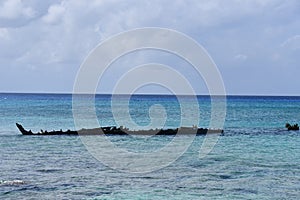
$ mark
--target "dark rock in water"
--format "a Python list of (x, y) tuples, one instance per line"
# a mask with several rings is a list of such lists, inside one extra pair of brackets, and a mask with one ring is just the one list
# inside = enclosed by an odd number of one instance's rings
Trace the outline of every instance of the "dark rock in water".
[(65, 131), (60, 130), (58, 131), (43, 131), (41, 130), (40, 132), (34, 133), (30, 130), (28, 131), (24, 129), (22, 125), (16, 123), (16, 125), (20, 132), (24, 135), (79, 135), (99, 135), (103, 134), (108, 135), (176, 135), (177, 133), (182, 134), (195, 134), (199, 135), (215, 133), (218, 134), (224, 133), (222, 129), (212, 129), (193, 127), (183, 127), (172, 129), (161, 129), (139, 130), (130, 130), (127, 128), (111, 126), (91, 129), (82, 129), (77, 131), (73, 131), (69, 130)]
[(290, 125), (292, 124), (286, 123), (285, 127), (289, 130), (299, 130), (299, 128), (298, 124)]

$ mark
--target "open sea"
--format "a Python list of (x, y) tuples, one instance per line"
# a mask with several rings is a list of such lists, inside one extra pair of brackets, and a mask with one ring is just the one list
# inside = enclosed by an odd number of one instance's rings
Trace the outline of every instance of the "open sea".
[[(138, 173), (131, 173), (114, 169), (92, 156), (82, 141), (82, 137), (76, 136), (22, 136), (18, 131), (14, 123), (19, 122), (27, 129), (37, 132), (43, 130), (75, 129), (72, 108), (72, 95), (64, 94), (0, 94), (0, 199), (173, 199), (300, 199), (300, 131), (286, 131), (285, 123), (300, 123), (300, 97), (228, 96), (226, 104), (226, 117), (224, 127), (224, 134), (220, 136), (212, 151), (204, 157), (199, 157), (200, 148), (206, 137), (202, 136), (196, 136), (188, 148), (177, 160), (155, 171)], [(192, 110), (187, 113), (182, 113), (180, 101), (174, 96), (146, 95), (135, 95), (130, 98), (128, 106), (130, 116), (134, 123), (142, 127), (149, 125), (151, 119), (150, 107), (158, 104), (165, 109), (165, 115), (158, 116), (166, 116), (164, 126), (166, 128), (177, 127), (181, 125), (181, 116), (195, 118), (200, 111), (198, 126), (209, 127), (211, 111), (211, 100), (209, 96), (197, 96), (199, 110)], [(172, 141), (173, 136), (132, 137), (128, 136), (95, 136), (108, 138), (116, 147), (125, 149), (132, 152), (159, 152), (166, 145)], [(115, 121), (112, 111), (110, 95), (96, 95), (95, 100), (95, 107), (97, 118), (101, 126), (121, 125)], [(127, 104), (125, 96), (118, 96), (116, 111), (121, 113)], [(112, 156), (111, 162), (124, 162)], [(182, 100), (189, 104), (190, 98), (185, 96)], [(179, 136), (184, 140), (189, 136)], [(111, 149), (106, 149), (108, 156)]]

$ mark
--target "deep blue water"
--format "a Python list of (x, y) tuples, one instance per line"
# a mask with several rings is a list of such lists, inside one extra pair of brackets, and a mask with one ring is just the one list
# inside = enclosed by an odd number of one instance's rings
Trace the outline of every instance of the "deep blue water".
[[(0, 94), (0, 199), (300, 199), (300, 131), (289, 132), (284, 129), (285, 122), (300, 123), (300, 97), (273, 97), (231, 96), (227, 97), (227, 111), (224, 132), (211, 152), (205, 158), (199, 158), (199, 151), (205, 136), (196, 136), (188, 149), (178, 160), (159, 170), (147, 173), (129, 173), (112, 169), (92, 156), (79, 136), (21, 136), (15, 126), (16, 121), (22, 124), (27, 128), (36, 131), (43, 129), (75, 129), (72, 111), (72, 96), (61, 94)], [(192, 121), (197, 115), (192, 111), (188, 113), (181, 113), (180, 106), (181, 102), (174, 96), (136, 95), (130, 98), (129, 109), (132, 120), (140, 126), (145, 126), (150, 123), (149, 108), (153, 105), (160, 104), (165, 110), (167, 115), (165, 127), (175, 127), (180, 126), (180, 120), (183, 115)], [(118, 147), (121, 147), (133, 152), (151, 152), (160, 149), (172, 141), (173, 137), (161, 136), (148, 137), (110, 136), (109, 140)], [(98, 95), (95, 99), (97, 117), (101, 125), (118, 125), (114, 119), (111, 109), (111, 95)], [(199, 96), (197, 99), (199, 104), (200, 118), (199, 126), (209, 127), (211, 102), (209, 96)], [(126, 105), (125, 97), (119, 95), (116, 108), (119, 113), (123, 112)], [(190, 104), (190, 97), (183, 97), (185, 103)], [(112, 162), (123, 162), (117, 159)]]

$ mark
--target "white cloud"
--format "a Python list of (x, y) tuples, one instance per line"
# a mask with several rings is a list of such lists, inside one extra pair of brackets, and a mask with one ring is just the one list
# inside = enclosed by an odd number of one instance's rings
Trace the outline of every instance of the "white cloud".
[[(103, 39), (125, 30), (147, 26), (154, 26), (172, 28), (188, 34), (201, 42), (210, 39), (220, 42), (218, 46), (223, 45), (222, 38), (217, 38), (221, 31), (232, 29), (230, 37), (235, 37), (238, 32), (241, 36), (230, 39), (239, 41), (241, 37), (246, 37), (243, 32), (250, 31), (237, 29), (242, 25), (240, 21), (246, 23), (254, 19), (262, 12), (263, 16), (266, 10), (270, 10), (281, 2), (280, 0), (268, 1), (243, 1), (233, 0), (232, 3), (225, 3), (222, 1), (174, 1), (174, 2), (154, 0), (150, 2), (138, 1), (129, 2), (125, 1), (116, 1), (96, 0), (87, 2), (83, 1), (65, 1), (47, 6), (47, 13), (42, 15), (40, 19), (35, 20), (25, 27), (19, 29), (14, 31), (14, 37), (24, 40), (24, 44), (18, 47), (32, 53), (23, 56), (28, 57), (25, 62), (30, 62), (31, 58), (35, 62), (47, 63), (47, 59), (56, 61), (60, 57), (59, 61), (68, 60), (80, 60), (94, 47)], [(10, 6), (5, 2), (5, 7), (13, 7), (17, 10), (29, 7), (22, 4), (22, 0), (11, 0)], [(235, 45), (227, 49), (237, 52), (248, 52)], [(246, 55), (236, 55), (234, 59), (243, 60), (247, 59)], [(52, 56), (46, 55), (56, 55), (54, 60)], [(41, 57), (40, 53), (47, 56)], [(254, 22), (260, 24), (258, 20)], [(249, 44), (245, 42), (244, 46)]]
[(246, 55), (242, 54), (238, 54), (233, 58), (236, 60), (241, 61), (245, 61), (248, 57)]
[(300, 35), (295, 35), (289, 38), (281, 44), (281, 47), (285, 47), (289, 48), (293, 50), (300, 49)]
[(35, 14), (35, 12), (31, 7), (27, 6), (25, 6), (22, 0), (7, 0), (3, 2), (2, 3), (0, 6), (0, 18), (9, 19), (14, 19), (22, 17), (28, 18), (32, 18)]
[(0, 38), (1, 40), (5, 40), (9, 38), (9, 33), (7, 29), (5, 28), (0, 28)]
[(42, 18), (44, 22), (51, 24), (53, 24), (57, 23), (60, 19), (61, 21), (65, 12), (65, 9), (63, 5), (61, 4), (56, 4), (58, 5), (53, 5), (49, 7), (48, 12), (45, 16), (42, 17), (44, 18)]

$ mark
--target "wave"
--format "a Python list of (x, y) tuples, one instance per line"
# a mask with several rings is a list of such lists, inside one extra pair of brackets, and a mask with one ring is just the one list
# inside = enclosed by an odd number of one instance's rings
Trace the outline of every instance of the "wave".
[(299, 134), (299, 131), (289, 131), (285, 129), (281, 128), (225, 128), (224, 130), (224, 134), (222, 134), (222, 136), (226, 136), (243, 135), (292, 135)]

